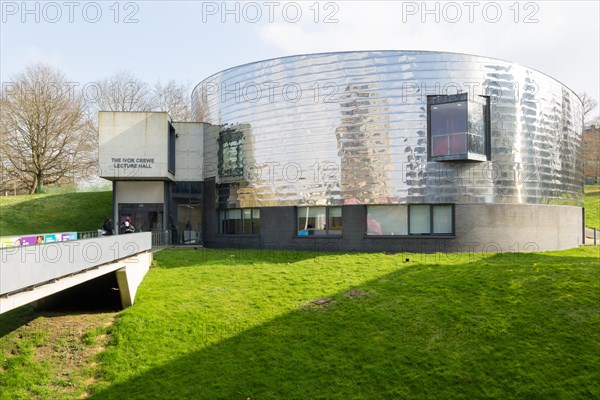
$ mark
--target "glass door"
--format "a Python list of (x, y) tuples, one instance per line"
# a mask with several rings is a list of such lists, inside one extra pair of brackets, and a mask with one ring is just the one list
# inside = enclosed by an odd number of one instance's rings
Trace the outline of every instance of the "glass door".
[(179, 242), (182, 244), (196, 244), (201, 243), (202, 209), (200, 204), (179, 204), (177, 214), (177, 225), (179, 233)]
[(172, 240), (173, 244), (187, 245), (202, 244), (202, 182), (174, 182), (171, 187), (171, 203), (169, 220), (170, 228), (172, 232)]

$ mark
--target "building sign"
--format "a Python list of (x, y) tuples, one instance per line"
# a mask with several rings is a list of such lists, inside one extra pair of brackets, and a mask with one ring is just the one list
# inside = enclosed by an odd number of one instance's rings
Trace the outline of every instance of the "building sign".
[(130, 168), (135, 169), (152, 168), (155, 162), (153, 158), (142, 158), (126, 157), (121, 158), (111, 158), (112, 165), (116, 169), (128, 169)]

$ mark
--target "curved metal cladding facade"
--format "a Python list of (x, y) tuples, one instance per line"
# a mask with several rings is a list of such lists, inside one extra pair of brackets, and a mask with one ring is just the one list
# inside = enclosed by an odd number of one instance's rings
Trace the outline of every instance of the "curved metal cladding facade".
[[(221, 203), (231, 207), (428, 203), (479, 204), (533, 204), (582, 205), (582, 105), (577, 96), (560, 82), (538, 71), (501, 60), (463, 54), (415, 51), (359, 51), (294, 56), (261, 61), (228, 69), (209, 77), (197, 86), (192, 94), (194, 119), (219, 125), (236, 133), (240, 166), (234, 171), (222, 168), (223, 160), (219, 160), (219, 133), (205, 137), (205, 179), (215, 177), (216, 183), (232, 183)], [(488, 161), (438, 162), (428, 160), (427, 123), (427, 95), (466, 93), (470, 97), (489, 96), (491, 137)]]

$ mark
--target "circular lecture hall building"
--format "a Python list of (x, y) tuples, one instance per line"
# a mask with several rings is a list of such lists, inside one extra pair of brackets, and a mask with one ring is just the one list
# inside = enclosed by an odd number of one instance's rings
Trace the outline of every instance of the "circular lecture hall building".
[(559, 81), (539, 71), (507, 61), (474, 55), (425, 51), (356, 51), (292, 56), (255, 62), (220, 71), (198, 84), (192, 94), (193, 120), (220, 127), (204, 135), (204, 243), (208, 246), (228, 246), (339, 251), (492, 252), (531, 251), (571, 248), (582, 244), (583, 228), (582, 103), (575, 93)]
[(582, 101), (558, 80), (533, 69), (502, 60), (473, 55), (425, 51), (356, 51), (292, 56), (255, 62), (220, 71), (197, 84), (192, 94), (192, 122), (174, 122), (167, 113), (99, 113), (99, 176), (113, 181), (114, 223), (130, 219), (138, 230), (171, 231), (174, 243), (203, 244), (207, 247), (344, 251), (433, 252), (517, 252), (572, 248), (582, 244), (584, 234), (582, 136)]

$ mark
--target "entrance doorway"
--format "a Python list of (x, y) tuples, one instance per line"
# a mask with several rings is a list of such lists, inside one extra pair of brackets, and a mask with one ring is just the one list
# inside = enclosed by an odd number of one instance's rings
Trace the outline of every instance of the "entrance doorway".
[(180, 235), (179, 239), (181, 244), (195, 244), (200, 243), (201, 237), (200, 238), (202, 222), (201, 220), (202, 212), (201, 204), (178, 204), (177, 224)]
[(176, 182), (171, 185), (171, 214), (169, 220), (172, 232), (172, 240), (173, 244), (178, 244), (193, 245), (202, 243), (202, 186), (201, 182)]
[(119, 229), (126, 219), (129, 218), (130, 222), (134, 227), (136, 232), (163, 232), (163, 203), (138, 204), (126, 203), (121, 203), (119, 206), (119, 218), (118, 223)]

